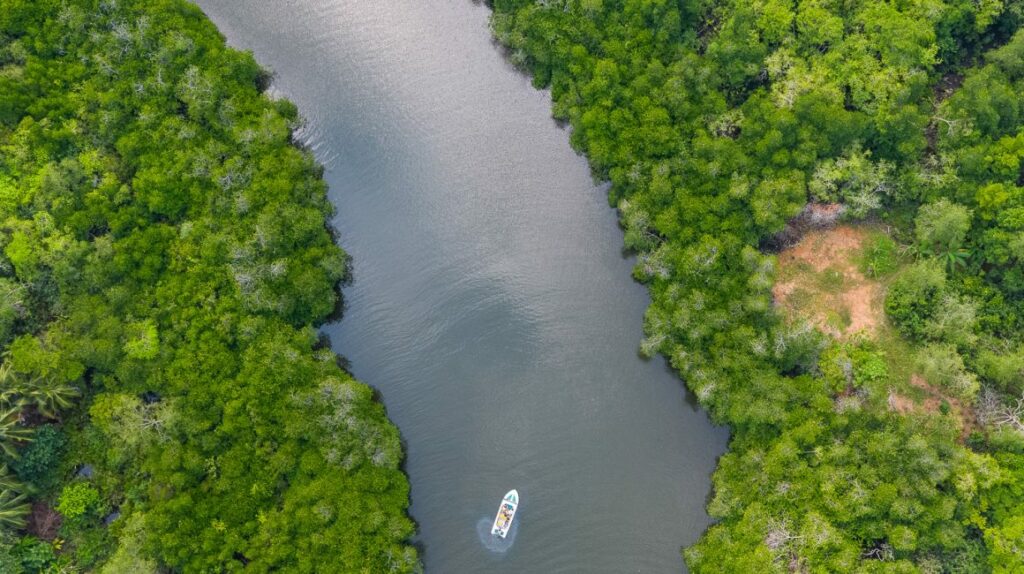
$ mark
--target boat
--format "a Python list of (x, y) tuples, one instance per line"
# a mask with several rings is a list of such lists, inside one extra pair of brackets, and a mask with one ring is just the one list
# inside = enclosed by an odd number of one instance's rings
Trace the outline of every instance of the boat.
[(505, 538), (513, 522), (519, 502), (519, 493), (514, 489), (506, 493), (499, 506), (498, 512), (491, 530), (492, 535), (496, 535)]

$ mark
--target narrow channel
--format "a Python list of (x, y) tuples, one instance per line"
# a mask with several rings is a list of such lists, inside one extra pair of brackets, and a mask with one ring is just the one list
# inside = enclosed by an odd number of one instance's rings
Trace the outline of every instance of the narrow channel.
[[(622, 238), (603, 186), (593, 183), (585, 160), (570, 150), (567, 132), (551, 121), (549, 94), (533, 89), (528, 78), (511, 67), (490, 39), (487, 7), (469, 0), (198, 0), (234, 47), (252, 50), (261, 63), (275, 72), (273, 91), (294, 101), (308, 122), (300, 135), (325, 166), (341, 243), (354, 259), (354, 282), (346, 288), (345, 318), (324, 329), (355, 375), (377, 389), (406, 443), (414, 517), (427, 573), (685, 572), (679, 546), (693, 543), (710, 522), (704, 510), (715, 460), (725, 449), (727, 431), (712, 426), (661, 359), (645, 361), (636, 355), (648, 294), (629, 278), (633, 261), (622, 254)], [(515, 487), (523, 497), (510, 543), (497, 551), (478, 536), (478, 522), (493, 519), (501, 495)]]

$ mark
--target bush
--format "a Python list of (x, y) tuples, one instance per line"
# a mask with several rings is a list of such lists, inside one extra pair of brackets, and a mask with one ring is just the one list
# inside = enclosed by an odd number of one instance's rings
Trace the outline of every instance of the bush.
[(13, 464), (13, 468), (21, 481), (31, 485), (39, 491), (45, 493), (53, 489), (59, 479), (59, 464), (66, 447), (67, 439), (63, 432), (56, 425), (45, 425), (37, 429), (34, 439), (22, 453), (20, 459)]
[(35, 574), (48, 571), (46, 569), (55, 558), (54, 549), (50, 543), (28, 536), (16, 541), (9, 538), (0, 541), (0, 574)]
[(915, 221), (915, 234), (921, 248), (933, 254), (943, 254), (959, 249), (963, 244), (971, 224), (972, 213), (968, 208), (950, 202), (944, 198), (932, 203), (921, 206)]
[(979, 353), (976, 369), (981, 376), (1000, 390), (1011, 395), (1020, 395), (1024, 390), (1024, 349), (1001, 354), (990, 350), (984, 350)]
[(896, 279), (890, 287), (886, 297), (885, 306), (886, 313), (901, 333), (911, 339), (920, 340), (926, 336), (926, 324), (932, 317), (945, 290), (946, 282), (945, 272), (935, 261), (929, 260), (916, 263)]
[(57, 509), (68, 521), (79, 522), (98, 513), (101, 505), (100, 493), (91, 485), (79, 482), (65, 486), (59, 498)]
[(979, 382), (974, 374), (966, 370), (962, 358), (953, 345), (945, 344), (933, 344), (925, 347), (919, 355), (917, 368), (929, 383), (938, 385), (959, 398), (972, 402), (979, 389)]
[(955, 344), (962, 349), (973, 347), (978, 338), (976, 332), (978, 324), (977, 315), (977, 305), (970, 297), (961, 297), (947, 293), (941, 297), (931, 318), (926, 321), (924, 327), (924, 333), (931, 339)]
[(27, 573), (33, 573), (42, 572), (55, 558), (54, 550), (51, 544), (33, 537), (25, 537), (16, 545), (15, 550), (22, 565)]

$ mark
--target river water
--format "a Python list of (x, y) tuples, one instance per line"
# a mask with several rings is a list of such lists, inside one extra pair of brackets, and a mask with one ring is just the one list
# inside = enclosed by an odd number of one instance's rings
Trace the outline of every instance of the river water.
[[(309, 123), (300, 135), (325, 166), (341, 243), (354, 259), (354, 282), (347, 287), (344, 319), (324, 328), (357, 377), (378, 389), (405, 441), (418, 543), (428, 573), (685, 572), (679, 548), (696, 540), (710, 522), (704, 511), (715, 460), (725, 447), (727, 432), (711, 425), (661, 359), (645, 361), (636, 355), (648, 294), (630, 278), (632, 260), (622, 255), (622, 236), (603, 187), (592, 182), (585, 160), (570, 150), (567, 132), (551, 121), (549, 94), (532, 89), (528, 78), (510, 67), (489, 37), (487, 7), (466, 0), (198, 0), (233, 45), (250, 51), (276, 74), (273, 91), (293, 100)], [(503, 493), (517, 487), (523, 500), (510, 539), (496, 545), (486, 531)]]

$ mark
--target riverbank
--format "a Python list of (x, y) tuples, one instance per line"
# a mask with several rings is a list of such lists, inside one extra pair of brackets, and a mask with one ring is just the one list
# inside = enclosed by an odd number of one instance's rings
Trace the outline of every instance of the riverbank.
[[(492, 43), (486, 6), (445, 0), (376, 2), (338, 1), (276, 3), (203, 1), (202, 6), (235, 46), (249, 49), (275, 72), (274, 89), (294, 100), (309, 122), (301, 135), (328, 168), (325, 175), (346, 251), (352, 256), (354, 281), (347, 289), (345, 319), (324, 329), (358, 378), (379, 389), (389, 414), (407, 442), (412, 504), (427, 572), (560, 572), (680, 571), (679, 542), (695, 540), (710, 522), (703, 508), (710, 486), (709, 475), (728, 435), (709, 424), (661, 359), (643, 360), (635, 352), (649, 295), (628, 277), (634, 261), (621, 255), (622, 236), (602, 186), (593, 184), (587, 163), (569, 147), (566, 132), (551, 122), (549, 95), (531, 88), (530, 79), (511, 67)], [(495, 498), (516, 487), (524, 498), (513, 547), (502, 553), (481, 543), (475, 527), (482, 518), (493, 521)], [(598, 513), (591, 501), (605, 501)]]
[(237, 570), (414, 572), (419, 566), (408, 516), (408, 482), (398, 468), (402, 455), (398, 433), (369, 389), (342, 370), (313, 330), (335, 307), (335, 285), (346, 276), (346, 256), (326, 231), (330, 208), (321, 169), (310, 153), (292, 144), (300, 119), (293, 103), (263, 94), (267, 76), (251, 56), (228, 48), (212, 23), (192, 3), (174, 0), (160, 3), (14, 2), (0, 16), (0, 188), (1, 247), (0, 282), (21, 296), (4, 300), (4, 402), (15, 379), (42, 402), (5, 404), (4, 439), (0, 527), (0, 570), (6, 573), (67, 572), (200, 572)]
[[(1019, 205), (1019, 109), (1009, 95), (1021, 87), (1022, 20), (1016, 7), (981, 10), (949, 3), (926, 15), (915, 7), (870, 3), (834, 6), (710, 2), (698, 5), (630, 0), (547, 5), (519, 0), (494, 1), (493, 31), (515, 64), (531, 72), (536, 86), (550, 88), (555, 118), (570, 122), (572, 146), (587, 156), (596, 178), (610, 181), (609, 201), (619, 209), (627, 249), (639, 256), (633, 275), (651, 290), (641, 351), (665, 356), (716, 421), (730, 425), (734, 437), (715, 474), (709, 513), (719, 521), (684, 555), (694, 572), (915, 571), (1011, 571), (1020, 562), (1006, 551), (1005, 540), (1020, 528), (1009, 516), (1020, 505), (993, 502), (1021, 484), (1019, 413), (1020, 280), (1008, 247), (1018, 225), (998, 220), (994, 206)], [(883, 306), (902, 336), (926, 346), (921, 367), (963, 400), (988, 402), (995, 413), (964, 447), (958, 442), (961, 428), (942, 415), (889, 409), (879, 391), (894, 381), (880, 348), (830, 339), (820, 331), (782, 320), (771, 295), (778, 267), (774, 255), (762, 251), (809, 202), (841, 204), (847, 221), (879, 216), (898, 230), (917, 263), (890, 286)], [(831, 320), (840, 332), (853, 316)], [(980, 158), (1009, 157), (999, 167)], [(842, 279), (838, 271), (825, 275), (825, 284)]]

